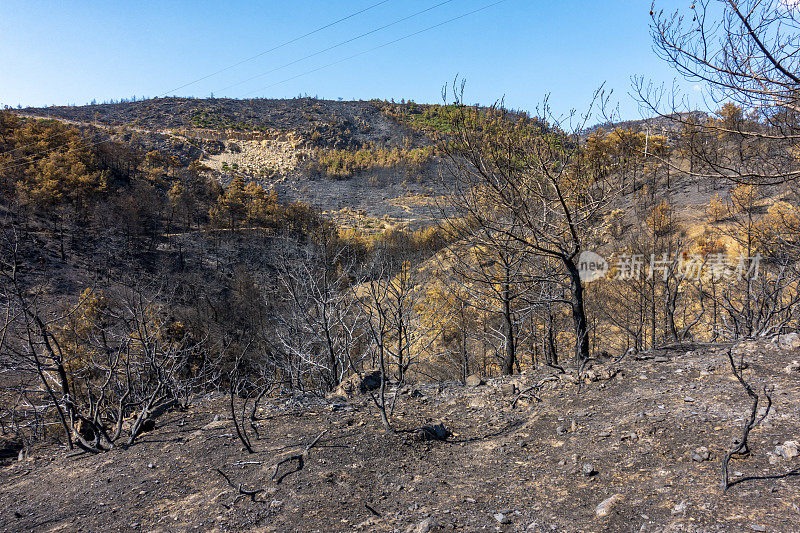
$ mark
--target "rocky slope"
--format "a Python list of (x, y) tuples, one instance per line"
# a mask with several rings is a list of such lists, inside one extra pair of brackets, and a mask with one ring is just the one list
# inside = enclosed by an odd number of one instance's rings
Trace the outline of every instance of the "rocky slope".
[[(108, 136), (146, 151), (154, 149), (174, 157), (183, 164), (196, 161), (220, 182), (226, 184), (238, 177), (275, 190), (281, 201), (308, 203), (342, 225), (356, 227), (369, 233), (392, 227), (418, 227), (430, 224), (440, 214), (433, 207), (442, 190), (438, 164), (434, 161), (413, 171), (403, 167), (378, 168), (344, 179), (328, 179), (315, 162), (318, 150), (344, 150), (428, 147), (432, 142), (430, 138), (392, 119), (382, 112), (380, 102), (364, 101), (340, 102), (307, 98), (286, 100), (256, 100), (157, 98), (135, 102), (23, 109), (16, 112), (26, 117), (55, 119), (91, 130), (91, 140), (101, 142)], [(423, 201), (408, 201), (409, 196)]]
[[(684, 346), (598, 364), (585, 370), (579, 387), (575, 374), (543, 369), (508, 378), (491, 379), (472, 387), (454, 383), (408, 385), (400, 389), (393, 420), (397, 433), (385, 434), (369, 395), (328, 399), (299, 395), (273, 397), (260, 409), (253, 455), (243, 451), (228, 416), (226, 396), (214, 393), (197, 400), (190, 410), (166, 413), (138, 444), (100, 455), (65, 458), (64, 450), (52, 445), (29, 450), (0, 469), (0, 531), (37, 531), (431, 531), (795, 531), (800, 519), (800, 464), (795, 443), (800, 439), (800, 352), (796, 335), (772, 343), (762, 340), (743, 342), (731, 347), (736, 360), (745, 362), (744, 376), (760, 394), (766, 384), (774, 403), (769, 415), (750, 435), (751, 456), (731, 463), (732, 486), (724, 494), (720, 488), (720, 461), (749, 413), (750, 401), (729, 367), (726, 345)], [(445, 441), (419, 440), (418, 427), (441, 421), (453, 434)], [(299, 452), (321, 435), (298, 472), (296, 460), (280, 466), (274, 479), (275, 463)]]

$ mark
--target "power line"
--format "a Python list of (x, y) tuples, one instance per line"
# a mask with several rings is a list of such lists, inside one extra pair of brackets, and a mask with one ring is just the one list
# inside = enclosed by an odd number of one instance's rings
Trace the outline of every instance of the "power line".
[(282, 48), (308, 37), (358, 15), (364, 13), (390, 1), (391, 0), (382, 0), (363, 9), (355, 12), (318, 28), (302, 35), (282, 43), (262, 52), (221, 69), (217, 71), (177, 87), (159, 95), (160, 96), (165, 96), (176, 91), (184, 88), (222, 73), (258, 58)]
[[(508, 0), (498, 0), (471, 11), (416, 31), (369, 49), (360, 52), (339, 60), (282, 80), (242, 96), (246, 96), (281, 84), (356, 58), (397, 43), (475, 14), (505, 2)], [(6, 167), (0, 167), (0, 171), (11, 169), (26, 165), (34, 161), (30, 161)], [(87, 148), (110, 142), (112, 138), (94, 143), (90, 143)], [(29, 159), (38, 155), (43, 155), (49, 151), (46, 150), (40, 153), (28, 156), (24, 159)], [(422, 11), (427, 11), (453, 0), (447, 0), (437, 5)], [(406, 19), (417, 15), (419, 13), (406, 17)]]
[(393, 26), (452, 2), (454, 0), (445, 0), (428, 8), (421, 10), (392, 22), (368, 31), (356, 36), (290, 62), (223, 88), (218, 91), (220, 92), (235, 87), (285, 68), (334, 49), (355, 41)]
[(336, 65), (375, 51), (437, 28), (485, 10), (507, 1), (508, 0), (499, 0), (474, 10), (422, 29), (364, 51), (355, 54), (342, 59), (299, 74), (254, 91), (247, 93), (242, 96), (247, 96), (298, 78)]
[[(179, 90), (210, 78), (282, 48), (315, 34), (356, 16), (362, 14), (390, 1), (391, 0), (382, 0), (365, 8), (345, 16), (302, 35), (284, 42), (269, 49), (247, 58), (225, 67), (212, 73), (165, 92), (158, 95), (158, 97), (164, 97)], [(5, 153), (10, 154), (37, 144), (39, 142), (34, 142), (19, 146)]]

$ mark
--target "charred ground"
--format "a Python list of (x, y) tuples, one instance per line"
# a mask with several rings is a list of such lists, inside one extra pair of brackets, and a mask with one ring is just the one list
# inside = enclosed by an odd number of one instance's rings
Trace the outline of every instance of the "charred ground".
[[(259, 412), (253, 454), (246, 453), (235, 435), (225, 394), (211, 394), (197, 399), (189, 410), (166, 412), (136, 445), (102, 454), (68, 458), (46, 443), (27, 452), (22, 460), (7, 461), (0, 472), (5, 489), (0, 497), (0, 529), (8, 531), (246, 530), (267, 531), (432, 530), (575, 531), (792, 531), (799, 518), (798, 459), (776, 456), (775, 447), (800, 435), (797, 408), (800, 392), (795, 361), (799, 354), (764, 341), (745, 341), (733, 346), (734, 359), (746, 362), (745, 377), (756, 387), (769, 385), (774, 404), (768, 418), (750, 435), (751, 457), (731, 462), (732, 488), (720, 490), (720, 459), (740, 432), (749, 408), (749, 400), (730, 370), (726, 345), (682, 346), (585, 368), (580, 388), (574, 374), (542, 369), (513, 377), (489, 379), (485, 385), (470, 388), (456, 383), (407, 385), (397, 393), (395, 434), (385, 433), (368, 395), (336, 399), (303, 394), (270, 398)], [(418, 441), (415, 429), (440, 420), (453, 433), (447, 441)], [(296, 472), (296, 462), (280, 466), (281, 483), (272, 479), (276, 462), (298, 452), (322, 433), (322, 438), (309, 452), (303, 468)], [(597, 517), (596, 506), (616, 494), (622, 495), (606, 517)], [(258, 491), (254, 498), (238, 493), (239, 484), (244, 491)], [(221, 469), (237, 488), (228, 484), (216, 470)]]

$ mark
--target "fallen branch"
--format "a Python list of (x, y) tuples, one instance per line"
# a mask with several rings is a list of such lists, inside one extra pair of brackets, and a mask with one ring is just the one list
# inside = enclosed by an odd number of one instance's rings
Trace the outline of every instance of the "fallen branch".
[(515, 408), (518, 401), (522, 396), (533, 398), (537, 402), (541, 402), (541, 399), (533, 393), (539, 390), (545, 383), (553, 381), (559, 381), (559, 378), (555, 376), (549, 376), (544, 378), (532, 386), (520, 391), (515, 397), (511, 404), (511, 409)]
[(254, 453), (249, 437), (247, 436), (245, 428), (240, 426), (237, 419), (235, 404), (235, 386), (234, 379), (232, 376), (230, 387), (230, 409), (235, 431), (239, 439), (244, 446), (247, 452), (251, 454)]
[(251, 498), (251, 501), (255, 501), (255, 496), (260, 493), (265, 491), (262, 489), (251, 490), (245, 489), (241, 483), (237, 485), (233, 483), (230, 479), (221, 469), (217, 468), (216, 470), (226, 481), (230, 486), (238, 491), (239, 495), (248, 496)]
[[(301, 453), (292, 455), (283, 459), (275, 464), (274, 471), (271, 479), (276, 480), (276, 483), (280, 483), (283, 479), (292, 473), (299, 472), (303, 467), (309, 452), (320, 440), (327, 431), (327, 429), (319, 434), (314, 440), (309, 443)], [(291, 461), (297, 461), (297, 469), (285, 473), (276, 479), (280, 466)]]
[(728, 466), (729, 462), (734, 456), (743, 457), (747, 456), (750, 452), (748, 444), (749, 433), (768, 416), (771, 408), (772, 402), (765, 385), (763, 389), (764, 395), (767, 401), (766, 409), (760, 418), (757, 417), (759, 408), (759, 404), (760, 398), (743, 378), (740, 370), (741, 364), (737, 370), (737, 366), (734, 361), (731, 349), (729, 348), (727, 353), (731, 368), (734, 375), (752, 400), (751, 408), (749, 417), (744, 425), (741, 439), (733, 441), (733, 446), (726, 454), (722, 463), (722, 477), (721, 486), (724, 493), (731, 485), (728, 476)]

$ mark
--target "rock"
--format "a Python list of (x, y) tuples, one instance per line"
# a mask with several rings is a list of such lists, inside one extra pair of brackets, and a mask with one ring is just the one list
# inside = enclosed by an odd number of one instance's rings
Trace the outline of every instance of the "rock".
[(500, 387), (500, 392), (504, 395), (508, 396), (512, 395), (516, 392), (516, 388), (514, 384), (512, 383), (503, 383)]
[(18, 457), (23, 454), (24, 446), (22, 441), (18, 439), (13, 439), (9, 437), (0, 435), (0, 459)]
[(465, 382), (466, 386), (472, 387), (476, 387), (480, 386), (484, 384), (484, 380), (479, 376), (474, 373), (466, 378)]
[(605, 368), (607, 369), (602, 369), (598, 371), (598, 379), (603, 380), (610, 380), (616, 377), (620, 374), (620, 369), (616, 368)]
[(618, 493), (602, 501), (595, 509), (595, 513), (598, 518), (602, 518), (608, 516), (614, 509), (617, 505), (624, 501), (624, 494)]
[(558, 426), (557, 425), (556, 430), (557, 435), (565, 435), (567, 432), (566, 428), (563, 426)]
[(512, 521), (504, 514), (499, 512), (493, 515), (493, 518), (500, 524), (508, 524)]
[(686, 503), (685, 501), (681, 501), (680, 503), (676, 505), (672, 508), (671, 513), (673, 515), (681, 515), (685, 514), (686, 510)]
[(777, 446), (774, 451), (775, 455), (782, 457), (785, 459), (790, 460), (800, 455), (800, 444), (796, 441), (786, 441), (781, 445)]
[(752, 524), (749, 526), (751, 530), (759, 532), (766, 532), (767, 530), (765, 526), (754, 524)]
[(592, 369), (590, 369), (583, 372), (581, 376), (582, 380), (587, 384), (598, 381), (598, 375), (596, 371)]
[(695, 450), (691, 455), (692, 460), (696, 462), (701, 462), (710, 460), (711, 454), (706, 447), (700, 447)]
[(793, 362), (784, 368), (784, 372), (788, 374), (792, 374), (798, 372), (800, 372), (800, 362), (796, 361), (791, 361)]
[(479, 397), (475, 397), (470, 399), (469, 403), (469, 407), (477, 409), (481, 409), (486, 407), (487, 404), (485, 400)]
[(418, 440), (425, 441), (436, 440), (443, 441), (447, 439), (452, 433), (445, 427), (443, 423), (436, 423), (438, 424), (424, 425), (417, 433)]
[(663, 356), (658, 356), (654, 358), (653, 361), (657, 363), (665, 363), (670, 361), (671, 360), (667, 357)]
[(792, 350), (796, 350), (800, 348), (800, 335), (795, 332), (782, 335), (775, 336), (771, 342), (773, 346), (785, 351)]
[(381, 374), (380, 370), (366, 370), (365, 372), (353, 374), (341, 382), (339, 385), (329, 396), (337, 396), (350, 397), (378, 389), (381, 382)]
[(224, 420), (215, 419), (215, 420), (204, 426), (202, 428), (203, 431), (208, 431), (226, 428), (228, 427), (228, 421)]
[(438, 528), (438, 524), (434, 518), (429, 517), (419, 522), (415, 527), (414, 525), (410, 526), (406, 529), (406, 533), (427, 533), (434, 529)]
[(582, 472), (585, 476), (590, 477), (591, 477), (598, 474), (598, 472), (594, 467), (592, 463), (585, 463), (582, 467)]

